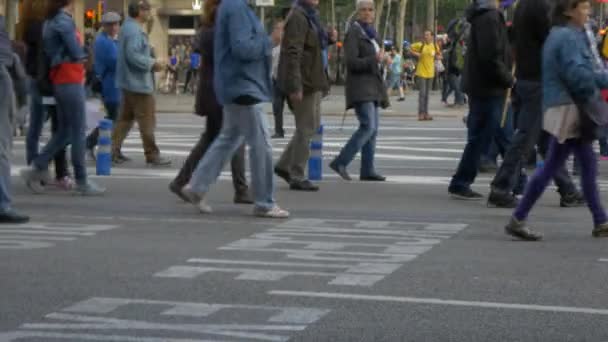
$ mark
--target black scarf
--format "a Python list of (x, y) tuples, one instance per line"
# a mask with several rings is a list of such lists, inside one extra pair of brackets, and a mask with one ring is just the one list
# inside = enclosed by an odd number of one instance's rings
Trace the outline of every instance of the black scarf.
[(296, 5), (303, 9), (305, 13), (307, 18), (317, 33), (320, 41), (322, 50), (326, 49), (328, 45), (328, 36), (325, 30), (322, 25), (320, 18), (319, 11), (315, 8), (309, 4), (308, 4), (306, 0), (296, 0)]

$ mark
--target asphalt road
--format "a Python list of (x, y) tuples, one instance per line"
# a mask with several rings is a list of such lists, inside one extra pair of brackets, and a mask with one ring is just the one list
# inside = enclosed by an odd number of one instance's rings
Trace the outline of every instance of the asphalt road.
[[(203, 129), (203, 120), (189, 115), (172, 114), (159, 116), (158, 141), (162, 151), (174, 160), (174, 167), (163, 169), (146, 168), (137, 131), (131, 134), (123, 151), (135, 160), (113, 171), (112, 177), (94, 177), (109, 190), (103, 198), (79, 198), (54, 190), (39, 196), (29, 194), (18, 177), (14, 177), (15, 206), (34, 217), (29, 226), (0, 226), (0, 341), (140, 341), (145, 342), (252, 341), (608, 341), (608, 241), (591, 239), (592, 220), (586, 209), (560, 209), (557, 193), (548, 191), (530, 217), (534, 226), (547, 235), (543, 243), (514, 242), (502, 233), (510, 211), (486, 208), (484, 204), (453, 201), (447, 197), (447, 183), (460, 156), (466, 133), (459, 119), (442, 119), (426, 123), (391, 117), (382, 119), (377, 152), (377, 169), (390, 179), (384, 185), (342, 181), (326, 170), (320, 193), (293, 193), (277, 179), (277, 200), (293, 214), (289, 220), (275, 221), (251, 218), (251, 207), (233, 206), (230, 176), (226, 172), (209, 196), (216, 213), (204, 216), (166, 191), (168, 183)], [(329, 162), (355, 128), (352, 115), (342, 131), (339, 117), (325, 119), (325, 163)], [(24, 144), (21, 138), (15, 143), (15, 175), (23, 164)], [(491, 175), (481, 174), (475, 188), (487, 194)], [(288, 140), (275, 140), (275, 158), (279, 155)], [(350, 168), (352, 175), (358, 175), (358, 160)], [(601, 176), (604, 199), (608, 179)], [(293, 131), (293, 121), (288, 117), (288, 134)]]

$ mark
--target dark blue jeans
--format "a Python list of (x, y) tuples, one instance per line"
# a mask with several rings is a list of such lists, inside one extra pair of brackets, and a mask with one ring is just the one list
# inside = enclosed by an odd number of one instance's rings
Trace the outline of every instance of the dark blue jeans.
[[(41, 96), (35, 80), (30, 80), (30, 114), (29, 123), (26, 140), (26, 161), (29, 166), (39, 154), (39, 143), (44, 124), (50, 116), (51, 122), (51, 131), (53, 134), (56, 132), (58, 124), (56, 106), (47, 106), (43, 105)], [(66, 148), (65, 147), (55, 154), (54, 159), (55, 170), (57, 179), (61, 179), (69, 175), (66, 154)]]
[(360, 150), (361, 152), (361, 166), (360, 177), (370, 177), (376, 175), (374, 164), (375, 148), (379, 122), (379, 111), (376, 102), (360, 102), (355, 105), (355, 112), (359, 123), (359, 127), (341, 151), (336, 159), (336, 163), (345, 167), (349, 165)]
[(467, 123), (468, 133), (466, 145), (456, 172), (451, 181), (449, 188), (449, 192), (459, 192), (468, 190), (473, 183), (477, 175), (481, 156), (485, 146), (490, 144), (495, 133), (499, 131), (504, 102), (504, 96), (480, 97), (471, 96), (469, 100), (470, 109)]
[(56, 153), (63, 149), (67, 144), (71, 144), (71, 158), (74, 169), (74, 173), (77, 184), (82, 185), (87, 184), (87, 177), (85, 161), (85, 132), (86, 128), (85, 107), (85, 87), (81, 84), (63, 84), (54, 86), (54, 93), (57, 104), (58, 127), (56, 131), (41, 153), (33, 160), (33, 166), (39, 170), (47, 170), (50, 161)]
[[(542, 114), (542, 86), (540, 82), (536, 82), (520, 80), (517, 83), (513, 96), (517, 99), (514, 101), (517, 121), (517, 129), (514, 134), (511, 146), (505, 155), (503, 162), (496, 175), (491, 185), (495, 190), (503, 192), (512, 192), (518, 183), (518, 178), (527, 161), (530, 154), (534, 151), (534, 147), (541, 137), (543, 112)], [(555, 173), (554, 178), (559, 190), (562, 195), (567, 195), (576, 191), (576, 187), (571, 180), (566, 169), (562, 165)], [(541, 147), (541, 151), (546, 150)]]

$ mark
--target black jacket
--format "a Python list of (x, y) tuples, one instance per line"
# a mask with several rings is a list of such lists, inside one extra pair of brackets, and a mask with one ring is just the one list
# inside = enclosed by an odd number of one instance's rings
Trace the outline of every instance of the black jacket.
[(549, 15), (550, 9), (550, 5), (547, 0), (520, 0), (516, 10), (513, 22), (513, 34), (514, 40), (515, 60), (517, 64), (517, 79), (541, 82), (542, 57), (542, 51), (543, 45), (551, 29), (551, 23)]
[(346, 35), (344, 43), (347, 74), (345, 90), (347, 109), (353, 108), (355, 103), (360, 102), (377, 102), (383, 109), (389, 106), (386, 89), (383, 83), (382, 76), (377, 60), (375, 47), (359, 25), (354, 22), (350, 27)]
[(214, 54), (214, 37), (215, 27), (203, 27), (199, 34), (199, 41), (198, 46), (201, 51), (201, 65), (199, 69), (199, 81), (195, 103), (195, 113), (200, 116), (222, 117), (222, 106), (218, 103), (213, 85), (214, 73), (214, 62), (213, 58)]
[(503, 15), (495, 7), (494, 1), (488, 0), (477, 0), (467, 9), (466, 16), (471, 25), (471, 30), (468, 43), (463, 74), (463, 89), (470, 96), (484, 97), (505, 95), (508, 88), (513, 85), (513, 78), (511, 72), (512, 61), (507, 29)]

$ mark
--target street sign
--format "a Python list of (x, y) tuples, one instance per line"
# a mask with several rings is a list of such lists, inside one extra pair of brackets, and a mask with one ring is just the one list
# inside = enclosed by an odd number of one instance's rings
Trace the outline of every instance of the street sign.
[(256, 0), (256, 6), (259, 7), (270, 7), (274, 6), (274, 0)]

